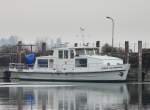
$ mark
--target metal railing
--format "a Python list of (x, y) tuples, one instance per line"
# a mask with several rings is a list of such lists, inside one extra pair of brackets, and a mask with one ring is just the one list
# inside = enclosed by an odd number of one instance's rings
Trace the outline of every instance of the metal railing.
[(26, 69), (33, 68), (34, 65), (33, 64), (29, 64), (17, 63), (10, 63), (9, 66), (10, 69)]

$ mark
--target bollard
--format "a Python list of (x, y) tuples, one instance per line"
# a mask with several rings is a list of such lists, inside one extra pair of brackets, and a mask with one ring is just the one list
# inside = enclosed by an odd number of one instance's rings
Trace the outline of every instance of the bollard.
[(138, 65), (139, 63), (138, 68), (138, 82), (142, 82), (142, 41), (138, 41)]

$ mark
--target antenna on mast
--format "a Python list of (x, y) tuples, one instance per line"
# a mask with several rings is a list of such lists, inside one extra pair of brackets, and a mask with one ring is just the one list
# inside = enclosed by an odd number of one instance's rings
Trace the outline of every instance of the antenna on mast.
[(83, 45), (84, 43), (84, 36), (85, 38), (84, 34), (85, 28), (81, 27), (80, 28), (80, 32), (82, 40)]

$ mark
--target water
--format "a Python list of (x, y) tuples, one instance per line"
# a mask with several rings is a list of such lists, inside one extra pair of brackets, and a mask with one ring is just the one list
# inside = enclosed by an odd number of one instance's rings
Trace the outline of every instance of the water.
[(73, 83), (57, 82), (59, 83), (53, 82), (23, 82), (19, 81), (19, 82), (8, 83), (4, 83), (4, 82), (0, 84), (0, 110), (149, 110), (150, 108), (150, 83), (141, 84), (131, 83)]
[(15, 80), (15, 79), (10, 82), (6, 82), (5, 83), (3, 79), (0, 79), (0, 110), (149, 110), (150, 108), (150, 83), (139, 84), (135, 83), (83, 83), (51, 82), (30, 82), (32, 81), (26, 82)]

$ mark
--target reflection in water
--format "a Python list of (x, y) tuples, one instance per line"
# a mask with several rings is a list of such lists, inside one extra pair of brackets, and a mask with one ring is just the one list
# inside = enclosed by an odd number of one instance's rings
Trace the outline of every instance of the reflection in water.
[(80, 86), (60, 86), (54, 87), (18, 87), (0, 88), (1, 93), (0, 98), (0, 110), (5, 110), (6, 108), (8, 109), (10, 108), (16, 110), (104, 110), (117, 109), (121, 109), (125, 110), (128, 108), (129, 100), (129, 95), (127, 87), (125, 84), (101, 84), (95, 83), (97, 84), (92, 84), (88, 86), (87, 87), (88, 84)]
[(141, 110), (142, 110), (142, 84), (139, 84), (138, 87), (138, 109)]
[(148, 84), (128, 84), (128, 85), (121, 83), (123, 84), (113, 84), (107, 83), (109, 84), (95, 83), (90, 83), (82, 84), (84, 83), (80, 83), (78, 84), (74, 84), (71, 86), (54, 85), (50, 87), (46, 86), (42, 87), (32, 86), (28, 86), (22, 87), (24, 86), (19, 87), (15, 86), (11, 87), (1, 87), (0, 90), (0, 110), (119, 110), (149, 110), (150, 106), (150, 85)]

